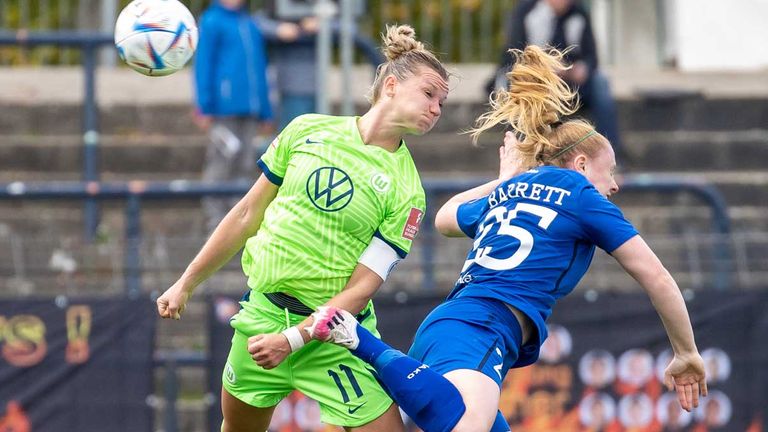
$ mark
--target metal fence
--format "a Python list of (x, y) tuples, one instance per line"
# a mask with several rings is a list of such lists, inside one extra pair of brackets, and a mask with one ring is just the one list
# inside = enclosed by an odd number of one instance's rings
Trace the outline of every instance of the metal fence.
[[(386, 23), (397, 22), (411, 24), (416, 28), (419, 38), (427, 42), (444, 57), (454, 62), (494, 62), (498, 59), (504, 43), (505, 14), (513, 8), (517, 0), (394, 0), (371, 0), (364, 2), (365, 12), (357, 23), (364, 34), (376, 39)], [(0, 4), (0, 28), (13, 31), (96, 30), (111, 32), (116, 14), (129, 0), (2, 0)], [(74, 50), (58, 47), (44, 47), (32, 49), (4, 48), (0, 52), (0, 65), (19, 64), (76, 64), (80, 62), (79, 54)], [(184, 0), (186, 4), (197, 18), (208, 5), (211, 0)], [(257, 11), (263, 7), (263, 0), (250, 0), (252, 11)]]
[[(17, 204), (50, 199), (46, 206), (61, 209), (60, 203), (96, 200), (113, 202), (112, 213), (122, 213), (120, 221), (111, 225), (122, 225), (123, 232), (101, 232), (92, 240), (55, 230), (50, 220), (41, 219), (40, 224), (48, 228), (39, 238), (22, 234), (39, 228), (5, 226), (0, 232), (0, 264), (0, 283), (10, 288), (9, 294), (83, 293), (90, 290), (103, 294), (125, 290), (134, 294), (171, 285), (202, 244), (204, 232), (192, 230), (189, 217), (184, 219), (184, 228), (173, 233), (173, 223), (159, 219), (169, 216), (180, 222), (179, 212), (185, 211), (181, 201), (196, 203), (203, 196), (243, 195), (251, 186), (249, 182), (213, 183), (182, 181), (169, 182), (87, 183), (83, 182), (15, 183), (0, 185), (0, 202)], [(702, 231), (684, 231), (662, 237), (649, 239), (684, 287), (727, 289), (737, 282), (749, 283), (754, 278), (746, 272), (755, 260), (754, 251), (763, 251), (746, 243), (756, 238), (744, 237), (741, 245), (733, 246), (728, 215), (722, 198), (712, 186), (677, 179), (627, 175), (622, 184), (624, 193), (687, 193), (698, 197), (709, 210), (694, 209), (696, 214), (708, 213), (709, 227)], [(390, 289), (434, 291), (451, 288), (457, 264), (463, 261), (468, 246), (466, 242), (444, 239), (435, 234), (430, 223), (424, 223), (420, 239), (409, 257), (389, 283)], [(443, 198), (481, 183), (483, 179), (425, 179), (424, 185), (429, 203), (440, 203)], [(622, 273), (609, 262), (599, 264), (597, 274), (608, 282), (596, 280), (592, 287), (627, 285), (615, 277)], [(234, 260), (227, 271), (223, 272), (217, 285), (242, 289), (242, 276)], [(152, 218), (145, 214), (152, 202), (157, 202), (166, 215), (156, 212)], [(77, 220), (79, 210), (74, 205), (71, 210)], [(743, 262), (734, 265), (734, 255)], [(433, 220), (431, 213), (424, 220)], [(738, 268), (738, 278), (733, 277)]]
[[(357, 21), (361, 33), (376, 40), (385, 23), (407, 23), (414, 26), (420, 39), (427, 43), (447, 62), (476, 62), (485, 63), (498, 61), (506, 40), (507, 17), (519, 0), (348, 0), (361, 3), (354, 8), (365, 11)], [(672, 3), (659, 0), (636, 2), (629, 0), (582, 0), (592, 12), (592, 22), (602, 63), (611, 64), (626, 62), (631, 65), (637, 64), (639, 55), (645, 65), (668, 65), (676, 51), (671, 20), (674, 16)], [(117, 14), (130, 0), (1, 0), (0, 5), (0, 28), (12, 31), (98, 30), (111, 33)], [(78, 52), (60, 47), (47, 47), (30, 49), (0, 48), (0, 65), (17, 64), (61, 64), (70, 65), (79, 63)], [(211, 0), (182, 0), (198, 18)], [(254, 12), (263, 9), (266, 0), (246, 0)], [(114, 58), (106, 55), (101, 58), (107, 64), (114, 65)], [(305, 3), (319, 0), (284, 0)], [(638, 16), (644, 16), (644, 24), (639, 25)]]

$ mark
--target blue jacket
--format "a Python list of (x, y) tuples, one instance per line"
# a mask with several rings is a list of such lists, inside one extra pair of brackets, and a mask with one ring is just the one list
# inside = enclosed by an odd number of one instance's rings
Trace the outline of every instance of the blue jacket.
[(217, 116), (254, 116), (264, 120), (272, 120), (272, 110), (269, 100), (266, 69), (267, 65), (266, 48), (264, 38), (245, 8), (238, 10), (230, 10), (214, 2), (203, 14), (199, 21), (200, 37), (194, 67), (197, 105), (202, 114)]

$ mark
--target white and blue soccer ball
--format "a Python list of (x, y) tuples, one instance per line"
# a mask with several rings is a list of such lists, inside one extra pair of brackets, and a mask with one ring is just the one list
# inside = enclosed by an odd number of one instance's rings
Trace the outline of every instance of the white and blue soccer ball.
[(194, 18), (188, 9), (179, 0), (134, 0), (123, 9), (118, 17), (115, 27), (115, 44), (120, 56), (127, 65), (140, 73), (150, 76), (165, 76), (180, 70), (192, 56), (198, 43), (198, 31)]

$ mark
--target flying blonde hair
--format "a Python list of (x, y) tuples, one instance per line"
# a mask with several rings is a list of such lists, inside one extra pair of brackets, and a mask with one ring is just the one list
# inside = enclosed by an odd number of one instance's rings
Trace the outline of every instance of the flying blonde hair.
[(366, 98), (374, 105), (380, 96), (384, 78), (390, 74), (396, 77), (398, 81), (402, 81), (415, 74), (420, 66), (427, 66), (440, 75), (444, 80), (448, 81), (449, 73), (433, 53), (425, 48), (423, 43), (415, 39), (415, 31), (410, 25), (387, 25), (385, 33), (381, 34), (383, 43), (382, 52), (388, 61), (378, 66), (375, 78)]
[(559, 75), (570, 67), (564, 64), (563, 57), (565, 53), (553, 48), (545, 49), (531, 45), (522, 50), (510, 50), (516, 58), (514, 66), (506, 75), (509, 81), (509, 88), (496, 91), (490, 98), (491, 109), (479, 117), (474, 128), (469, 131), (475, 143), (480, 134), (500, 124), (508, 125), (520, 139), (517, 148), (520, 160), (525, 169), (543, 165), (564, 166), (577, 151), (594, 157), (607, 141), (599, 134), (589, 122), (580, 119), (561, 122), (562, 118), (574, 114), (578, 107), (578, 97), (576, 92), (570, 88)]

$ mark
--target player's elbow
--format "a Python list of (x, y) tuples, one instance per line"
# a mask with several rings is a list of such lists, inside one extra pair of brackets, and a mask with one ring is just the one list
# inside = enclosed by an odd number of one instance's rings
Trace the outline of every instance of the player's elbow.
[(445, 205), (436, 214), (434, 225), (437, 231), (444, 236), (449, 237), (460, 237), (464, 235), (458, 225), (455, 214), (455, 208), (452, 212), (448, 205)]

